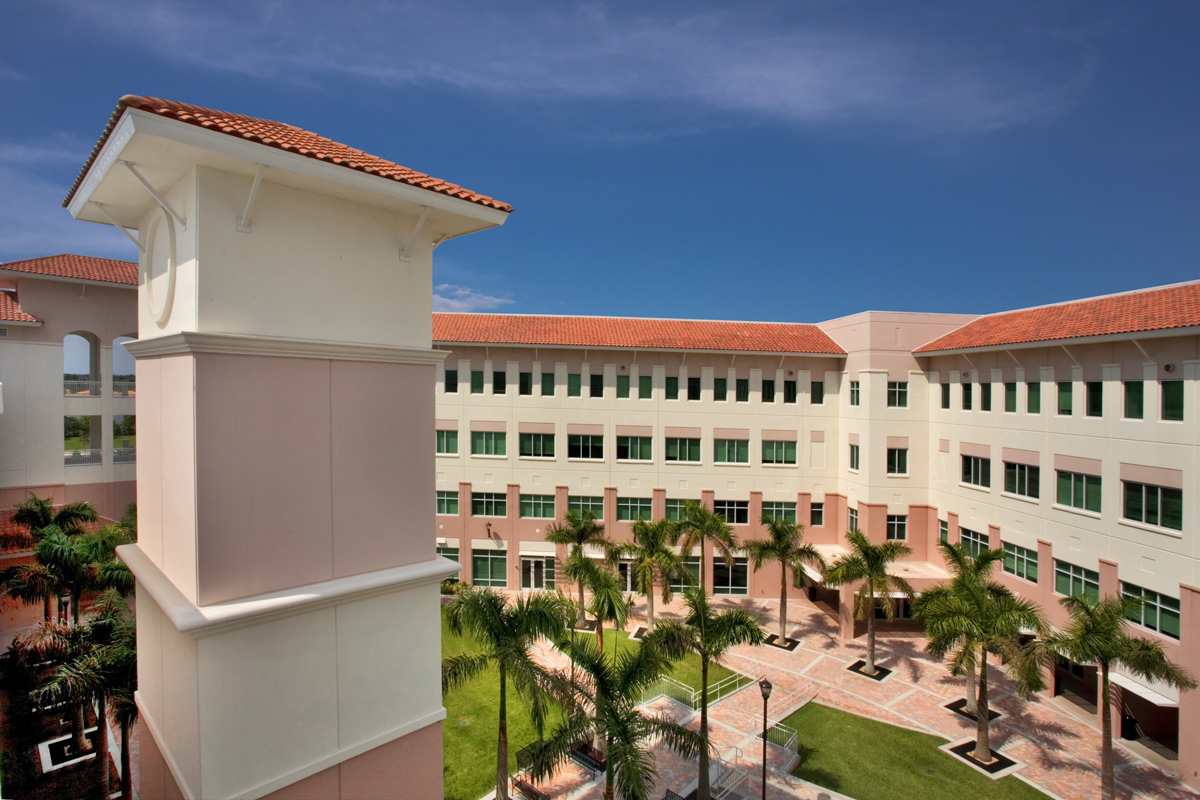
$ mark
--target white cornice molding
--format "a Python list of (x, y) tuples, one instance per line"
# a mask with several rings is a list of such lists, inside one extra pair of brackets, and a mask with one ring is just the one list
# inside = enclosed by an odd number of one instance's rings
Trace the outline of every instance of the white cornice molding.
[(620, 346), (577, 344), (539, 344), (496, 342), (458, 342), (447, 340), (434, 340), (434, 346), (456, 348), (473, 347), (484, 348), (488, 347), (497, 348), (552, 350), (592, 350), (596, 351), (649, 352), (681, 353), (699, 355), (727, 355), (799, 358), (820, 358), (843, 359), (847, 358), (848, 353), (780, 351), (706, 349), (702, 348), (680, 348), (645, 346)]
[(138, 287), (132, 284), (84, 279), (23, 271), (0, 269), (0, 276), (21, 279), (43, 280), (54, 282), (95, 286), (136, 291)]
[(1007, 350), (1025, 350), (1041, 348), (1109, 343), (1134, 340), (1141, 341), (1166, 338), (1195, 336), (1200, 335), (1200, 326), (1185, 327), (1126, 332), (1060, 339), (948, 349), (925, 352), (912, 352), (915, 358), (929, 358), (941, 356), (966, 355)]
[(197, 606), (184, 596), (175, 585), (135, 543), (116, 548), (118, 554), (177, 630), (197, 639), (349, 602), (434, 584), (461, 569), (460, 564), (441, 557), (428, 561), (317, 583), (207, 606)]
[(137, 358), (200, 353), (307, 358), (426, 365), (439, 365), (449, 353), (449, 351), (351, 342), (343, 342), (258, 336), (242, 334), (203, 332), (179, 332), (149, 339), (125, 343), (126, 349)]

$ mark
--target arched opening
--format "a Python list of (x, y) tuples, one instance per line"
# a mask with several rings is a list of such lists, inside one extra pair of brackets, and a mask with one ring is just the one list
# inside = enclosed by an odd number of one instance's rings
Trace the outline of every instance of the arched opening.
[(99, 364), (100, 347), (98, 338), (89, 332), (76, 331), (65, 336), (63, 341), (64, 373), (64, 396), (99, 396), (101, 383)]
[(112, 350), (113, 366), (113, 396), (118, 397), (134, 397), (136, 393), (136, 385), (135, 381), (136, 365), (135, 360), (125, 347), (125, 343), (136, 340), (134, 336), (123, 335), (114, 339)]

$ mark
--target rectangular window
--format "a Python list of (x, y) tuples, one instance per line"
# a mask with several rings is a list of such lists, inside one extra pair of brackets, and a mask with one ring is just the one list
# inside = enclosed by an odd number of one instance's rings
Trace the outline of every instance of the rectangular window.
[(825, 392), (824, 391), (824, 381), (812, 381), (810, 389), (810, 401), (812, 405), (823, 405)]
[(692, 462), (699, 463), (701, 459), (701, 440), (697, 438), (672, 438), (665, 439), (666, 454), (664, 459), (668, 462)]
[(638, 384), (639, 388), (639, 399), (652, 399), (653, 394), (652, 375), (640, 375)]
[(764, 519), (775, 520), (780, 520), (792, 524), (796, 523), (796, 502), (762, 502), (762, 515)]
[(761, 386), (761, 401), (764, 403), (771, 403), (775, 402), (775, 381), (773, 380), (763, 379)]
[(590, 388), (590, 397), (595, 398), (602, 398), (604, 394), (604, 384), (603, 374), (589, 374)]
[(1010, 462), (1004, 462), (1005, 476), (1005, 485), (1004, 492), (1036, 499), (1040, 497), (1040, 467)]
[(860, 450), (859, 445), (851, 444), (849, 447), (849, 469), (854, 470), (858, 470), (860, 467)]
[(1072, 414), (1072, 383), (1068, 381), (1057, 382), (1058, 399), (1057, 414), (1065, 416)]
[(699, 401), (701, 398), (701, 379), (698, 377), (689, 377), (687, 380), (687, 392), (689, 401)]
[(679, 396), (679, 380), (677, 376), (668, 376), (665, 380), (665, 396), (667, 400), (678, 400)]
[(1085, 412), (1088, 417), (1103, 417), (1103, 383), (1098, 381), (1092, 381), (1085, 384), (1086, 390), (1086, 407)]
[(471, 451), (473, 455), (506, 456), (506, 433), (500, 432), (471, 431)]
[(714, 514), (723, 519), (727, 523), (731, 525), (737, 524), (741, 525), (748, 524), (749, 520), (749, 506), (748, 501), (730, 501), (714, 500)]
[(887, 391), (887, 403), (889, 407), (908, 407), (908, 382), (901, 382), (889, 381)]
[(438, 430), (436, 433), (436, 454), (456, 455), (458, 452), (458, 431), (450, 431)]
[(1060, 595), (1071, 596), (1081, 593), (1093, 601), (1099, 601), (1099, 577), (1097, 572), (1079, 567), (1070, 563), (1055, 559), (1055, 592)]
[(626, 399), (630, 397), (630, 376), (626, 375), (618, 375), (616, 389), (617, 398), (622, 399)]
[(962, 482), (968, 484), (984, 487), (990, 487), (990, 459), (979, 457), (962, 455)]
[(823, 502), (813, 502), (810, 507), (810, 526), (817, 527), (824, 527), (824, 506)]
[(720, 558), (714, 560), (713, 569), (713, 595), (746, 595), (748, 590), (748, 559), (744, 558), (734, 558), (732, 567)]
[(503, 493), (472, 493), (472, 516), (507, 517), (507, 496)]
[(960, 543), (968, 554), (974, 557), (989, 549), (989, 535), (977, 532), (964, 528), (960, 528)]
[(555, 393), (555, 376), (553, 372), (541, 372), (541, 396), (553, 396)]
[(653, 501), (649, 498), (619, 498), (617, 502), (617, 521), (626, 521), (649, 520), (653, 517), (651, 507)]
[(523, 457), (548, 458), (553, 458), (555, 454), (554, 449), (555, 434), (523, 433), (519, 435), (519, 455)]
[(684, 518), (686, 505), (688, 501), (681, 499), (666, 499), (665, 512), (666, 519), (673, 521), (679, 521)]
[(798, 385), (796, 380), (785, 380), (783, 386), (784, 404), (796, 404), (798, 396)]
[(459, 512), (459, 500), (458, 493), (454, 491), (437, 491), (436, 496), (436, 513), (440, 515), (450, 515), (457, 516)]
[(891, 475), (907, 475), (907, 448), (887, 448), (887, 472)]
[(538, 590), (546, 590), (555, 588), (555, 559), (551, 557), (522, 557), (520, 561), (521, 571), (521, 585), (523, 589)]
[(762, 460), (763, 464), (786, 464), (793, 465), (797, 463), (797, 443), (793, 441), (771, 441), (763, 440), (762, 445), (763, 453)]
[(533, 372), (519, 372), (519, 394), (523, 396), (531, 396), (533, 393)]
[(603, 519), (603, 496), (568, 496), (568, 509), (580, 514), (590, 511), (598, 521)]
[(943, 543), (948, 543), (949, 539), (949, 529), (947, 520), (939, 520), (939, 540)]
[(1038, 577), (1038, 555), (1036, 550), (1027, 549), (1004, 541), (1003, 546), (1005, 552), (1003, 564), (1003, 571), (1036, 584)]
[(1161, 418), (1165, 421), (1184, 421), (1184, 386), (1183, 381), (1161, 381), (1162, 401)]
[(457, 370), (445, 370), (444, 377), (444, 393), (458, 393), (458, 374)]
[(714, 459), (715, 463), (749, 463), (749, 440), (717, 439), (713, 441), (715, 446)]
[(736, 380), (736, 402), (749, 402), (749, 380), (740, 378)]
[(618, 436), (616, 456), (618, 460), (625, 460), (648, 461), (652, 460), (652, 437)]
[(727, 378), (714, 378), (714, 387), (713, 389), (715, 402), (725, 402), (727, 399)]
[(992, 409), (992, 385), (989, 383), (980, 383), (980, 410), (983, 412), (990, 412)]
[(582, 381), (582, 376), (578, 373), (568, 374), (568, 397), (581, 397)]
[(1121, 582), (1122, 596), (1141, 600), (1143, 604), (1128, 617), (1131, 621), (1146, 628), (1160, 632), (1174, 639), (1180, 639), (1180, 600), (1154, 592), (1132, 584)]
[(972, 400), (973, 395), (972, 394), (973, 384), (969, 383), (961, 383), (962, 401), (961, 405), (963, 410), (972, 410), (973, 401)]
[(949, 409), (951, 406), (951, 385), (948, 383), (941, 383), (941, 409)]
[(507, 584), (507, 552), (500, 550), (472, 550), (472, 585), (488, 587), (505, 588)]
[(689, 586), (694, 586), (698, 584), (699, 580), (701, 565), (701, 561), (699, 556), (692, 556), (694, 557), (683, 558), (682, 563), (685, 570), (690, 577), (688, 579), (676, 578), (672, 578), (670, 583), (673, 592), (678, 592)]
[(1124, 381), (1124, 405), (1123, 416), (1127, 419), (1144, 419), (1144, 381)]
[(1068, 472), (1059, 470), (1057, 474), (1057, 504), (1082, 509), (1092, 512), (1101, 513), (1101, 477)]
[(1041, 384), (1038, 382), (1031, 382), (1027, 384), (1027, 413), (1032, 414), (1040, 414), (1041, 404), (1040, 400), (1041, 394)]
[(1123, 515), (1125, 519), (1178, 531), (1182, 531), (1182, 490), (1143, 484), (1126, 481), (1124, 485)]
[(1017, 409), (1017, 384), (1014, 382), (1006, 382), (1004, 385), (1004, 411), (1007, 413), (1015, 413)]
[(860, 381), (850, 381), (849, 386), (850, 386), (849, 401), (850, 406), (860, 406)]
[(849, 529), (854, 530), (858, 529), (858, 512), (857, 508), (850, 508), (848, 511)]
[(904, 541), (907, 537), (907, 515), (887, 515), (887, 528), (886, 539), (891, 540)]
[(553, 494), (547, 495), (521, 494), (519, 502), (520, 518), (542, 518), (551, 519), (555, 518), (555, 498)]
[(603, 450), (603, 435), (568, 435), (568, 458), (600, 460), (604, 459)]
[(471, 373), (471, 394), (482, 394), (484, 390), (484, 375), (483, 371), (473, 370)]
[[(436, 555), (443, 557), (455, 562), (459, 562), (459, 548), (437, 545), (435, 548)], [(458, 580), (460, 573), (457, 572), (447, 578), (451, 580)]]
[(506, 394), (506, 373), (501, 371), (495, 371), (493, 374), (493, 395), (502, 395)]

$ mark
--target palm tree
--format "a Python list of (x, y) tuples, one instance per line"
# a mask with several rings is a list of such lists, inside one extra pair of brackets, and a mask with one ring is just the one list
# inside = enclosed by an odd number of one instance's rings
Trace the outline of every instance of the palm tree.
[[(1022, 631), (1046, 632), (1046, 623), (1038, 605), (1017, 597), (1003, 585), (989, 579), (992, 568), (1005, 557), (1002, 549), (986, 550), (972, 557), (962, 545), (942, 542), (939, 546), (954, 575), (953, 581), (922, 593), (914, 603), (914, 614), (924, 622), (928, 638), (926, 651), (939, 658), (951, 657), (951, 673), (969, 675), (968, 703), (977, 717), (977, 738), (973, 758), (984, 764), (992, 762), (989, 733), (990, 714), (987, 655), (1002, 656), (1018, 685), (1018, 691), (1025, 695), (1045, 688), (1040, 659), (1034, 649), (1021, 646)], [(975, 671), (979, 670), (978, 703), (973, 703)]]
[(15, 565), (0, 570), (0, 592), (28, 605), (40, 602), (43, 604), (44, 620), (48, 625), (51, 621), (51, 599), (58, 597), (62, 587), (56, 575), (44, 565), (35, 561), (30, 563)]
[(1049, 650), (1078, 663), (1097, 663), (1101, 676), (1102, 736), (1102, 800), (1115, 800), (1115, 787), (1112, 736), (1110, 671), (1117, 666), (1145, 680), (1159, 681), (1182, 690), (1197, 688), (1197, 682), (1191, 674), (1168, 659), (1159, 643), (1129, 634), (1127, 618), (1140, 615), (1142, 600), (1128, 597), (1108, 596), (1102, 599), (1092, 599), (1083, 593), (1060, 600), (1070, 615), (1070, 621), (1065, 629), (1047, 638), (1046, 645)]
[(87, 502), (79, 502), (63, 505), (56, 509), (49, 498), (37, 498), (31, 491), (27, 500), (20, 504), (14, 506), (12, 518), (14, 522), (25, 525), (29, 528), (31, 536), (36, 536), (39, 531), (52, 526), (70, 535), (83, 533), (83, 523), (96, 521), (97, 513), (93, 505)]
[(587, 563), (588, 576), (586, 581), (593, 597), (587, 609), (596, 619), (596, 628), (595, 632), (598, 652), (603, 651), (603, 622), (611, 622), (619, 629), (624, 629), (627, 621), (629, 608), (616, 577), (606, 569), (589, 559)]
[(570, 580), (576, 581), (578, 588), (578, 607), (577, 625), (581, 627), (584, 622), (585, 607), (584, 596), (584, 588), (588, 574), (586, 568), (591, 561), (585, 552), (585, 545), (595, 545), (607, 550), (609, 543), (605, 537), (603, 524), (598, 522), (594, 512), (589, 510), (581, 512), (567, 509), (562, 520), (547, 527), (545, 534), (546, 541), (558, 545), (568, 546), (568, 556), (564, 564), (564, 572)]
[(508, 799), (507, 689), (510, 677), (518, 694), (529, 703), (535, 725), (539, 731), (543, 729), (548, 710), (547, 699), (543, 690), (544, 673), (533, 660), (530, 649), (539, 637), (557, 639), (565, 628), (566, 611), (562, 599), (546, 592), (510, 601), (494, 590), (485, 588), (470, 588), (455, 596), (445, 608), (449, 629), (458, 635), (467, 634), (480, 645), (480, 650), (448, 657), (442, 661), (442, 687), (445, 694), (494, 664), (498, 669), (500, 694), (496, 778), (496, 799)]
[(684, 557), (689, 559), (693, 547), (700, 546), (700, 589), (704, 592), (706, 585), (705, 570), (706, 543), (712, 542), (716, 552), (729, 566), (733, 564), (733, 550), (737, 548), (738, 544), (728, 523), (720, 516), (695, 501), (689, 501), (685, 504), (683, 518), (677, 524), (677, 529), (682, 537), (681, 542)]
[[(700, 589), (685, 589), (683, 593), (687, 612), (682, 620), (666, 620), (661, 623), (654, 637), (654, 645), (660, 645), (672, 657), (681, 657), (688, 653), (696, 653), (701, 660), (700, 736), (708, 743), (708, 674), (711, 663), (721, 663), (729, 649), (740, 644), (760, 645), (765, 637), (755, 617), (744, 609), (732, 608), (715, 614), (707, 595)], [(707, 747), (700, 751), (697, 793), (697, 800), (710, 800), (709, 753)]]
[(780, 614), (778, 640), (782, 646), (787, 640), (787, 604), (788, 570), (792, 571), (792, 583), (795, 589), (803, 589), (809, 584), (804, 568), (806, 564), (823, 571), (826, 565), (823, 557), (812, 544), (803, 541), (803, 526), (785, 520), (764, 515), (761, 521), (768, 531), (769, 539), (743, 542), (743, 549), (752, 560), (756, 573), (767, 562), (778, 562), (781, 566)]
[(614, 545), (610, 551), (611, 561), (627, 560), (632, 574), (634, 590), (647, 597), (648, 632), (653, 633), (655, 626), (654, 596), (656, 579), (662, 585), (662, 602), (669, 603), (673, 597), (672, 582), (676, 580), (690, 580), (690, 576), (683, 563), (683, 559), (670, 548), (677, 539), (676, 524), (670, 520), (664, 519), (655, 522), (639, 520), (632, 526), (633, 542)]
[(858, 528), (853, 528), (845, 534), (852, 552), (836, 559), (824, 573), (825, 583), (830, 586), (838, 586), (862, 580), (863, 584), (856, 595), (854, 613), (856, 619), (867, 618), (867, 649), (864, 671), (869, 675), (875, 675), (875, 637), (874, 620), (876, 607), (882, 607), (886, 619), (891, 620), (895, 614), (895, 604), (890, 595), (898, 591), (911, 598), (914, 594), (912, 588), (905, 579), (888, 573), (890, 563), (912, 553), (912, 549), (900, 541), (890, 540), (880, 545), (872, 544)]

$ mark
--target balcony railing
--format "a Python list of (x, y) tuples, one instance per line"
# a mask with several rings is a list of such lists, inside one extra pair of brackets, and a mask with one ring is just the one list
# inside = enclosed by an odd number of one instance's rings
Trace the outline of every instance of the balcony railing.
[(64, 462), (66, 466), (97, 465), (102, 463), (102, 450), (94, 448), (86, 450), (73, 450), (64, 452)]
[(113, 381), (113, 397), (134, 397), (136, 394), (134, 381)]
[(64, 380), (64, 396), (99, 396), (101, 389), (101, 382), (88, 380)]
[(114, 449), (114, 453), (113, 462), (117, 464), (126, 463), (136, 463), (136, 447), (123, 447)]

